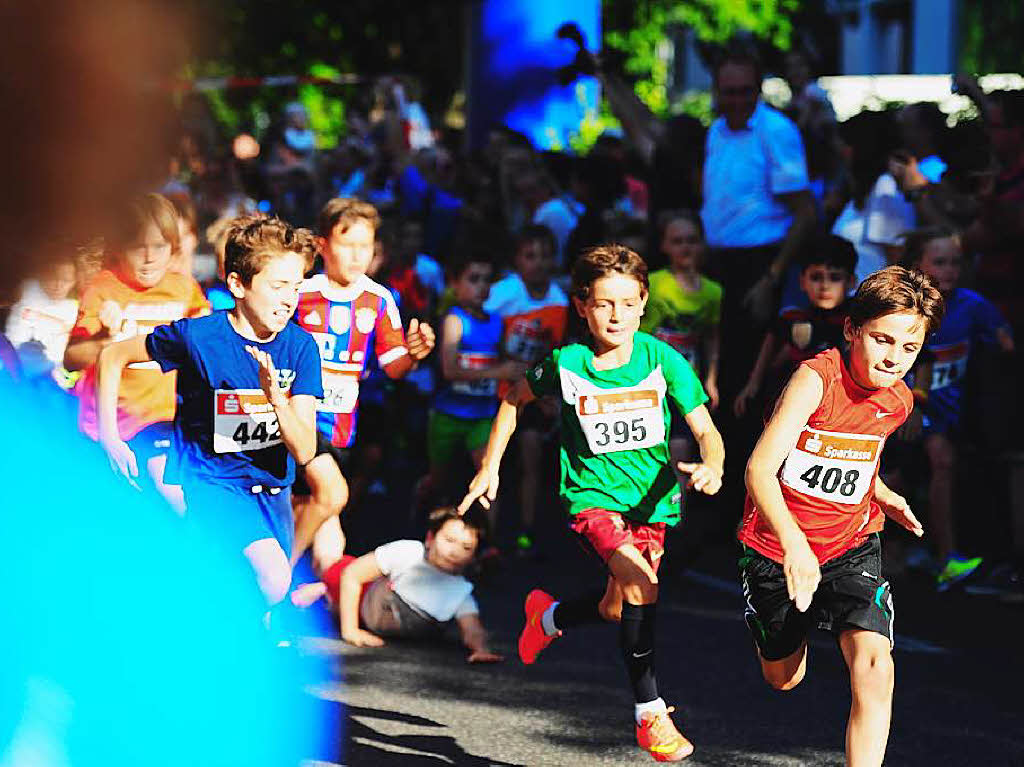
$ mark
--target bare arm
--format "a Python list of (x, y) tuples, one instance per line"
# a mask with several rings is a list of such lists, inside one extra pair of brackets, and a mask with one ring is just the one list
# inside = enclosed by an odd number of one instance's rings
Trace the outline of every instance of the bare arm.
[(115, 471), (123, 475), (135, 486), (133, 478), (139, 476), (136, 457), (119, 433), (118, 422), (118, 397), (123, 371), (127, 364), (150, 361), (151, 357), (146, 347), (146, 335), (130, 338), (116, 343), (106, 344), (98, 354), (97, 367), (97, 413), (99, 441), (106, 452)]
[(880, 476), (876, 476), (873, 489), (875, 499), (884, 514), (918, 537), (923, 536), (923, 526), (912, 512), (906, 499), (893, 491), (885, 485)]
[(820, 566), (803, 533), (786, 505), (777, 475), (782, 463), (795, 445), (808, 419), (820, 404), (824, 391), (823, 383), (816, 372), (801, 366), (792, 376), (783, 393), (770, 420), (753, 451), (747, 465), (745, 474), (746, 486), (753, 502), (778, 537), (784, 553), (783, 569), (786, 577), (788, 593), (800, 611), (807, 611), (820, 579)]
[(701, 457), (701, 464), (679, 462), (678, 467), (680, 471), (691, 475), (689, 485), (698, 491), (710, 495), (716, 494), (721, 487), (725, 456), (724, 445), (721, 435), (716, 428), (708, 410), (704, 405), (700, 405), (685, 416), (685, 420), (698, 444)]
[(737, 396), (733, 404), (734, 413), (739, 417), (745, 413), (749, 401), (757, 395), (763, 382), (763, 378), (776, 349), (776, 338), (772, 332), (767, 332), (764, 338), (757, 359), (746, 384)]
[(63, 362), (64, 368), (71, 372), (85, 369), (96, 364), (102, 351), (112, 342), (108, 337), (100, 339), (84, 339), (70, 341), (66, 347)]
[(383, 575), (373, 551), (355, 560), (343, 570), (339, 584), (339, 600), (338, 604), (340, 633), (343, 640), (355, 646), (381, 646), (385, 643), (376, 635), (359, 627), (360, 600), (362, 587)]
[(773, 280), (777, 285), (784, 278), (787, 269), (808, 233), (813, 229), (816, 219), (816, 213), (813, 200), (810, 191), (801, 191), (777, 195), (780, 201), (784, 203), (792, 214), (794, 219), (781, 246), (779, 254), (769, 269)]
[(459, 513), (464, 513), (477, 500), (486, 508), (490, 508), (490, 502), (495, 500), (498, 488), (500, 463), (509, 441), (516, 428), (519, 408), (536, 399), (525, 379), (520, 379), (514, 383), (512, 388), (502, 402), (493, 422), (487, 446), (479, 470), (470, 483), (467, 493), (458, 506)]
[(705, 347), (704, 351), (707, 362), (707, 370), (704, 383), (705, 389), (709, 396), (710, 409), (715, 410), (719, 404), (718, 379), (720, 360), (720, 326), (716, 324), (709, 329), (705, 337)]
[(807, 235), (815, 225), (816, 215), (813, 199), (809, 191), (805, 190), (776, 195), (783, 202), (793, 215), (793, 221), (789, 228), (780, 248), (779, 253), (760, 280), (753, 285), (743, 299), (743, 304), (748, 307), (753, 317), (760, 322), (766, 321), (770, 316), (774, 302), (774, 287), (783, 281), (788, 267)]
[(477, 613), (472, 613), (457, 618), (456, 622), (459, 629), (462, 642), (470, 652), (467, 661), (471, 663), (485, 663), (502, 661), (503, 657), (490, 651), (487, 642), (487, 633)]

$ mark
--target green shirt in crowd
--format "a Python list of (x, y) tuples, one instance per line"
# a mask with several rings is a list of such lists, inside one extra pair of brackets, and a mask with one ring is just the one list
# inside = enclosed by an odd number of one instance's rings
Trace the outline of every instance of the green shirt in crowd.
[(662, 269), (651, 273), (649, 280), (649, 296), (640, 328), (671, 345), (685, 357), (698, 372), (702, 367), (703, 344), (710, 329), (720, 323), (720, 310), (722, 298), (721, 284), (700, 275), (698, 291), (685, 291), (670, 269)]
[(685, 416), (708, 399), (690, 364), (671, 346), (643, 332), (636, 333), (629, 364), (610, 370), (594, 370), (592, 349), (579, 343), (557, 349), (527, 375), (527, 381), (534, 396), (557, 395), (561, 406), (560, 494), (571, 515), (594, 507), (617, 512), (633, 520), (646, 523), (664, 522), (672, 526), (680, 521), (679, 492), (667, 442), (670, 428), (669, 397)]

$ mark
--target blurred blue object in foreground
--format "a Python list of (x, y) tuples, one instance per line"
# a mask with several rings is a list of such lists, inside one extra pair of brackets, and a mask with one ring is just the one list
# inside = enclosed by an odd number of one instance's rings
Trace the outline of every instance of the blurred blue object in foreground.
[(74, 426), (56, 412), (37, 408), (31, 392), (0, 375), (0, 408), (6, 433), (0, 457), (4, 495), (0, 520), (6, 550), (0, 561), (4, 602), (0, 655), (4, 660), (4, 680), (0, 688), (0, 767), (244, 765), (281, 767), (336, 751), (341, 737), (337, 708), (311, 697), (303, 688), (327, 677), (322, 662), (274, 647), (260, 621), (265, 605), (245, 560), (200, 537), (157, 500), (137, 493), (113, 475), (100, 448), (74, 432)]

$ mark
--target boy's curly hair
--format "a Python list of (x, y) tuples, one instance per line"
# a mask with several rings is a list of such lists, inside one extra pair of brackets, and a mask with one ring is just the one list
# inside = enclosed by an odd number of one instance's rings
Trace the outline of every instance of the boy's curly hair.
[(253, 277), (262, 270), (268, 261), (283, 254), (296, 253), (304, 258), (304, 271), (311, 269), (317, 251), (314, 236), (309, 230), (296, 228), (277, 218), (258, 218), (244, 217), (236, 220), (227, 232), (224, 248), (224, 275), (236, 273), (244, 285), (250, 285)]
[(616, 273), (633, 277), (641, 284), (641, 294), (647, 294), (649, 287), (647, 265), (643, 259), (634, 251), (620, 244), (610, 243), (589, 248), (580, 255), (572, 269), (572, 295), (582, 301), (587, 301), (594, 281)]

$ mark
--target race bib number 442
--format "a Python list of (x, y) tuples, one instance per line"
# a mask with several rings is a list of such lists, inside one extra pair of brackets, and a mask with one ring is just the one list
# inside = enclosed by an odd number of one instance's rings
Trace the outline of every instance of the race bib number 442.
[(793, 449), (786, 458), (781, 474), (781, 481), (792, 489), (809, 496), (842, 504), (855, 505), (860, 503), (871, 488), (882, 445), (882, 438), (877, 436), (829, 432), (805, 428)]
[(282, 443), (277, 417), (263, 391), (259, 389), (225, 390), (217, 389), (214, 393), (214, 423), (213, 446), (216, 453), (238, 452), (265, 449)]
[(600, 454), (653, 447), (665, 441), (665, 428), (661, 397), (658, 391), (653, 389), (614, 389), (604, 393), (579, 394), (576, 404), (576, 414), (591, 451), (595, 454)]

